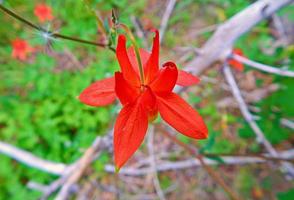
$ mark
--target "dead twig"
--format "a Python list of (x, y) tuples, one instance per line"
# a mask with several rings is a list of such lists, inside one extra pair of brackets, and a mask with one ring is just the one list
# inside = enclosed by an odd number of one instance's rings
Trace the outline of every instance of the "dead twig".
[(154, 148), (153, 142), (154, 140), (154, 127), (152, 126), (149, 127), (148, 136), (148, 140), (147, 145), (150, 157), (150, 164), (153, 181), (154, 186), (159, 199), (161, 200), (165, 200), (166, 199), (162, 190), (160, 186), (160, 183), (158, 178), (156, 164)]
[[(257, 164), (261, 164), (266, 163), (266, 160), (262, 158), (256, 157), (233, 156), (221, 156), (220, 158), (223, 162), (219, 162), (208, 158), (204, 158), (204, 162), (208, 165), (238, 165)], [(188, 160), (174, 161), (175, 162), (168, 161), (162, 162), (156, 166), (156, 168), (158, 172), (162, 172), (174, 170), (183, 170), (189, 168), (196, 167), (200, 167), (202, 166), (199, 160), (193, 159), (186, 159)], [(133, 176), (141, 176), (146, 175), (151, 173), (151, 169), (147, 165), (147, 167), (138, 168), (132, 167), (125, 167), (120, 170), (120, 174), (122, 175)], [(279, 153), (281, 159), (293, 159), (294, 155), (294, 151), (293, 149), (285, 151)], [(110, 173), (114, 173), (116, 168), (112, 165), (106, 165), (104, 170)]]
[(168, 21), (173, 10), (176, 3), (176, 0), (169, 0), (165, 11), (163, 15), (161, 23), (159, 32), (161, 37), (160, 38), (160, 44), (162, 43), (164, 36), (164, 34), (168, 24)]
[(0, 141), (0, 153), (3, 154), (29, 166), (51, 174), (59, 175), (63, 174), (65, 170), (67, 167), (65, 164), (61, 163), (54, 162), (43, 159), (36, 156), (27, 151), (17, 148), (9, 144)]
[(232, 199), (236, 200), (241, 199), (225, 182), (222, 178), (222, 177), (217, 174), (212, 168), (208, 166), (204, 160), (203, 156), (201, 155), (193, 148), (177, 139), (176, 137), (172, 135), (168, 132), (164, 130), (160, 131), (166, 136), (189, 152), (192, 155), (196, 157), (199, 161), (201, 165), (207, 172), (227, 193), (231, 198)]
[(294, 130), (294, 122), (293, 121), (288, 119), (282, 118), (280, 121), (281, 125), (283, 125), (283, 126), (288, 128)]
[(245, 33), (247, 32), (258, 23), (264, 19), (271, 15), (281, 8), (293, 2), (293, 0), (259, 0), (254, 3), (235, 15), (224, 23), (220, 25), (216, 31), (213, 35), (205, 44), (201, 49), (201, 56), (198, 56), (193, 60), (187, 64), (186, 70), (191, 71), (195, 74), (198, 75), (211, 66), (215, 62), (220, 60), (224, 60), (227, 56), (228, 52), (232, 47), (237, 39)]
[[(230, 85), (233, 96), (235, 97), (238, 103), (241, 112), (247, 122), (256, 135), (257, 137), (257, 142), (262, 143), (269, 154), (275, 157), (279, 157), (279, 155), (277, 152), (266, 138), (265, 138), (264, 134), (255, 121), (248, 108), (243, 98), (230, 68), (230, 67), (225, 64), (223, 69), (225, 77), (229, 85)], [(283, 167), (287, 172), (290, 176), (294, 177), (294, 170), (293, 166), (289, 163), (285, 162), (281, 162)]]
[(232, 58), (242, 63), (257, 69), (263, 71), (274, 74), (282, 76), (293, 77), (294, 77), (294, 72), (290, 71), (280, 68), (270, 66), (260, 63), (250, 60), (242, 56), (241, 56), (234, 54), (233, 53)]

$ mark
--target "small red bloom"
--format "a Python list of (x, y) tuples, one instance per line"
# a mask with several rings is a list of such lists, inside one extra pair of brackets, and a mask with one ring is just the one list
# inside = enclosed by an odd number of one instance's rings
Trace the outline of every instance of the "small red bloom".
[(152, 52), (150, 53), (143, 49), (139, 49), (145, 75), (143, 82), (140, 79), (137, 61), (133, 47), (126, 49), (126, 39), (124, 35), (119, 35), (116, 53), (119, 64), (122, 72), (116, 72), (114, 78), (110, 78), (95, 82), (83, 91), (79, 97), (80, 101), (86, 104), (94, 106), (106, 105), (113, 102), (117, 96), (123, 106), (117, 118), (114, 128), (114, 153), (115, 163), (118, 168), (122, 167), (128, 159), (132, 156), (142, 143), (148, 127), (148, 121), (155, 119), (158, 112), (165, 121), (181, 133), (189, 137), (197, 139), (205, 139), (208, 135), (208, 130), (201, 116), (188, 104), (179, 96), (172, 91), (176, 84), (183, 86), (188, 86), (198, 83), (199, 79), (188, 73), (177, 69), (176, 65), (172, 62), (167, 62), (159, 69), (159, 34), (157, 30), (153, 42)]
[[(242, 72), (244, 70), (244, 66), (243, 63), (240, 62), (234, 59), (229, 59), (228, 62), (229, 66), (230, 65), (237, 70)], [(238, 56), (243, 56), (244, 58), (244, 55), (242, 49), (236, 48), (234, 49), (233, 50), (233, 54), (240, 55)]]
[(32, 51), (33, 53), (33, 49), (27, 42), (27, 41), (26, 41), (18, 38), (12, 41), (13, 52), (12, 50), (12, 57), (18, 59), (22, 60), (26, 60), (27, 54), (31, 53)]
[(36, 17), (37, 15), (38, 21), (42, 23), (42, 22), (49, 21), (53, 19), (52, 11), (51, 7), (45, 4), (38, 4), (35, 6), (34, 13)]

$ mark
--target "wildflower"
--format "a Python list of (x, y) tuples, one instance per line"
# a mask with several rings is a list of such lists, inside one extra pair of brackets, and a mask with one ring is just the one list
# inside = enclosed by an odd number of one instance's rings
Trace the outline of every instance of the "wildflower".
[(27, 56), (27, 54), (31, 53), (32, 51), (33, 53), (33, 48), (29, 45), (27, 41), (26, 41), (18, 38), (12, 41), (13, 52), (12, 50), (12, 57), (15, 58), (22, 60), (26, 60)]
[[(242, 72), (244, 70), (244, 66), (243, 63), (240, 62), (234, 59), (229, 59), (228, 62), (228, 64), (237, 70)], [(236, 48), (234, 49), (233, 50), (233, 54), (240, 55), (238, 56), (243, 56), (244, 58), (244, 55), (242, 49)]]
[(200, 115), (188, 104), (179, 96), (172, 91), (176, 84), (183, 86), (187, 86), (195, 84), (199, 82), (198, 78), (186, 72), (177, 69), (176, 64), (170, 61), (165, 63), (159, 69), (159, 34), (157, 30), (153, 42), (152, 52), (150, 53), (143, 49), (139, 49), (142, 64), (141, 68), (136, 58), (135, 51), (133, 47), (126, 49), (126, 39), (124, 35), (119, 35), (116, 51), (116, 55), (120, 66), (121, 72), (116, 72), (114, 77), (108, 78), (94, 83), (84, 90), (79, 97), (80, 101), (88, 105), (95, 106), (103, 106), (112, 103), (117, 96), (123, 106), (116, 120), (114, 128), (114, 157), (116, 166), (118, 169), (123, 166), (128, 159), (132, 156), (142, 143), (148, 127), (148, 121), (154, 120), (159, 112), (165, 121), (179, 132), (189, 137), (196, 139), (205, 139), (208, 135), (208, 131), (204, 122)]
[(51, 7), (45, 4), (38, 4), (35, 6), (34, 13), (37, 18), (38, 18), (39, 22), (43, 23), (43, 22), (52, 20), (53, 18), (52, 11)]

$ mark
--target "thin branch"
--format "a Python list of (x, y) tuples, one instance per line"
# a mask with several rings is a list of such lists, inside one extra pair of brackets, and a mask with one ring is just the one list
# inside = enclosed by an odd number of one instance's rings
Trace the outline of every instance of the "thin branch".
[[(224, 69), (224, 74), (227, 81), (231, 88), (233, 95), (236, 99), (238, 103), (241, 112), (247, 122), (256, 135), (257, 137), (257, 141), (263, 144), (265, 148), (270, 155), (274, 157), (278, 157), (279, 155), (277, 152), (270, 143), (265, 137), (264, 134), (257, 124), (254, 120), (243, 98), (230, 68), (230, 67), (225, 64)], [(285, 162), (282, 162), (282, 165), (285, 170), (293, 177), (294, 177), (294, 170), (293, 166), (289, 163)]]
[(11, 145), (0, 141), (0, 153), (3, 154), (29, 166), (51, 174), (59, 175), (63, 174), (66, 168), (66, 165), (62, 163), (59, 163), (46, 160), (43, 159), (35, 156), (29, 152), (24, 150), (22, 150)]
[[(222, 156), (224, 157), (220, 157), (222, 161), (223, 162), (220, 162), (207, 158), (204, 159), (204, 162), (208, 165), (236, 165), (257, 164), (261, 164), (266, 162), (267, 161), (261, 158), (251, 157), (246, 157), (240, 156), (242, 157), (234, 156)], [(202, 166), (199, 160), (191, 159), (186, 159), (188, 160), (176, 161), (172, 162), (168, 161), (157, 164), (156, 168), (158, 172), (162, 172), (174, 170), (183, 170), (189, 168), (197, 167), (201, 167)], [(143, 168), (125, 167), (120, 170), (120, 174), (124, 175), (133, 176), (141, 176), (146, 175), (151, 173), (151, 169), (148, 166)], [(284, 152), (279, 152), (279, 155), (284, 159), (293, 159), (294, 155), (294, 151), (292, 148), (291, 150), (283, 151)], [(115, 166), (111, 165), (106, 165), (104, 170), (110, 173), (114, 173), (115, 171)]]
[(156, 192), (160, 200), (164, 200), (166, 199), (162, 190), (160, 186), (160, 184), (157, 173), (156, 160), (155, 161), (154, 143), (154, 128), (152, 125), (149, 127), (148, 136), (148, 140), (147, 145), (150, 156), (150, 162), (151, 172), (153, 176), (153, 181)]
[(281, 124), (286, 127), (290, 129), (294, 130), (294, 122), (293, 121), (288, 119), (282, 118), (280, 121)]
[(105, 48), (106, 47), (115, 52), (115, 49), (114, 49), (107, 44), (104, 44), (86, 40), (69, 36), (64, 35), (57, 33), (51, 32), (33, 23), (28, 20), (17, 14), (13, 11), (7, 8), (0, 4), (0, 8), (1, 10), (9, 15), (14, 18), (36, 30), (49, 35), (52, 37), (57, 38), (73, 41), (86, 44), (97, 46)]
[(217, 174), (212, 168), (208, 166), (204, 160), (202, 155), (198, 154), (198, 152), (193, 148), (177, 139), (176, 137), (172, 135), (168, 132), (164, 130), (162, 130), (161, 133), (162, 133), (180, 146), (184, 148), (186, 150), (192, 155), (196, 157), (198, 159), (202, 166), (207, 172), (227, 193), (231, 198), (232, 199), (237, 200), (241, 198), (225, 183), (225, 182), (222, 178), (222, 177)]
[(94, 155), (100, 146), (101, 144), (101, 138), (99, 137), (97, 137), (93, 143), (86, 151), (83, 155), (76, 163), (73, 168), (72, 173), (63, 185), (60, 191), (56, 197), (55, 199), (58, 200), (62, 200), (67, 199), (70, 193), (71, 186), (73, 185), (80, 179), (84, 172), (87, 167), (88, 167), (92, 160)]
[(176, 0), (169, 0), (168, 4), (167, 5), (166, 9), (163, 15), (160, 27), (160, 32), (159, 30), (160, 36), (160, 44), (162, 43), (164, 36), (165, 31), (167, 27), (168, 21), (173, 10), (176, 3)]
[[(64, 176), (65, 173), (71, 171), (70, 169), (71, 165), (67, 165), (63, 163), (57, 163), (50, 161), (37, 157), (31, 153), (15, 147), (9, 144), (2, 142), (0, 142), (0, 153), (1, 153), (18, 161), (26, 165), (48, 173)], [(280, 157), (272, 157), (268, 155), (252, 154), (248, 154), (244, 155), (240, 154), (213, 154), (209, 153), (211, 154), (203, 154), (203, 156), (216, 157), (221, 157), (222, 159), (238, 157), (249, 159), (253, 159), (258, 158), (262, 159), (265, 163), (266, 160), (274, 160), (272, 161), (278, 160), (289, 161), (288, 156), (287, 159), (284, 156)], [(111, 139), (109, 139), (103, 138), (104, 143), (109, 143)], [(50, 188), (55, 188), (57, 189), (53, 189), (53, 192), (58, 189), (58, 188), (61, 184), (58, 184), (58, 187), (50, 186), (52, 187)], [(106, 146), (110, 146), (110, 144), (105, 144)], [(280, 153), (279, 156), (281, 156)], [(106, 141), (109, 140), (108, 142)], [(52, 184), (55, 185), (57, 184)]]
[(221, 60), (227, 56), (226, 52), (233, 47), (235, 41), (241, 36), (247, 32), (258, 23), (264, 19), (270, 16), (281, 8), (293, 2), (293, 0), (259, 0), (254, 3), (235, 15), (224, 23), (219, 26), (217, 30), (209, 40), (205, 44), (201, 49), (201, 56), (198, 56), (193, 60), (187, 64), (186, 70), (191, 71), (195, 74), (198, 75), (208, 68), (214, 63), (219, 60)]
[(234, 54), (233, 53), (232, 58), (242, 63), (252, 67), (266, 72), (283, 76), (292, 77), (294, 77), (294, 73), (293, 71), (289, 71), (281, 68), (275, 67), (270, 66), (253, 61), (246, 58), (245, 57)]

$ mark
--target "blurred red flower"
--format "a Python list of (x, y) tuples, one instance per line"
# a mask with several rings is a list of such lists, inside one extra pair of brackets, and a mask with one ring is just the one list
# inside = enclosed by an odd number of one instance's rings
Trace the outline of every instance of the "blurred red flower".
[(18, 59), (22, 60), (26, 60), (28, 54), (32, 52), (33, 52), (33, 48), (29, 45), (27, 41), (26, 41), (18, 38), (12, 41), (12, 46), (13, 50), (12, 53), (12, 57)]
[(150, 53), (143, 49), (139, 49), (139, 51), (144, 70), (144, 81), (140, 80), (138, 62), (136, 58), (134, 48), (132, 47), (126, 49), (126, 39), (124, 35), (119, 35), (116, 51), (116, 55), (122, 72), (116, 72), (114, 77), (109, 78), (95, 82), (83, 91), (79, 97), (80, 101), (88, 105), (95, 106), (102, 106), (112, 103), (117, 96), (123, 106), (116, 120), (114, 128), (114, 154), (115, 164), (118, 169), (123, 166), (128, 159), (132, 156), (142, 143), (148, 127), (148, 121), (154, 120), (159, 112), (162, 118), (179, 132), (189, 137), (197, 139), (205, 139), (208, 135), (208, 130), (201, 116), (188, 104), (179, 96), (172, 91), (176, 84), (183, 86), (187, 86), (199, 83), (198, 78), (186, 72), (177, 69), (176, 64), (170, 61), (165, 63), (159, 69), (159, 34), (157, 30), (153, 42), (152, 52)]
[[(244, 66), (243, 63), (240, 62), (234, 59), (229, 59), (228, 62), (228, 64), (237, 70), (242, 72), (244, 70)], [(236, 48), (234, 49), (233, 50), (233, 54), (234, 54), (244, 57), (244, 55), (242, 49)]]
[(47, 21), (49, 21), (53, 19), (52, 11), (51, 7), (45, 4), (38, 4), (35, 6), (34, 13), (35, 15), (41, 23)]

